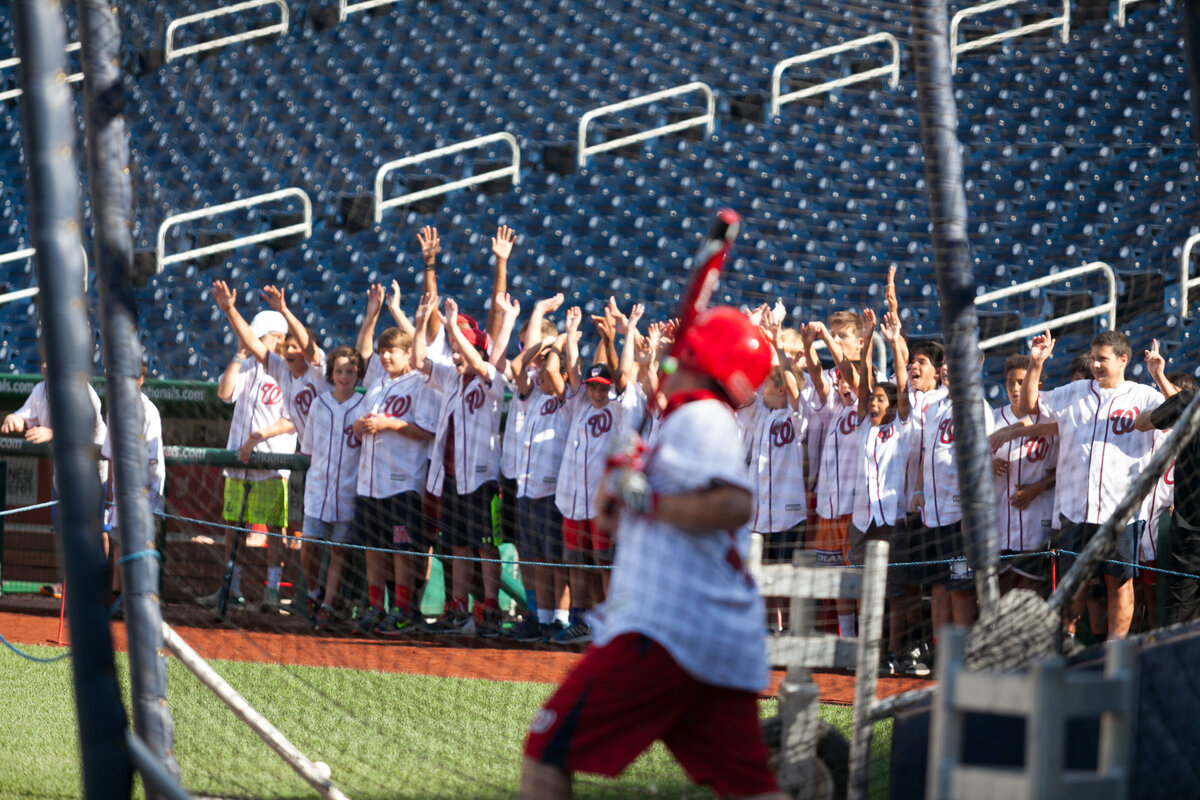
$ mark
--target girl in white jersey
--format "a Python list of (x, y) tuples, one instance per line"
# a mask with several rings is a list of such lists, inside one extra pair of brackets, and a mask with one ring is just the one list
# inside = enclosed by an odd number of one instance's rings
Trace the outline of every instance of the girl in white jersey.
[(301, 442), (302, 451), (310, 454), (311, 462), (305, 481), (303, 537), (301, 559), (308, 589), (309, 614), (318, 630), (328, 628), (333, 621), (333, 603), (339, 592), (345, 564), (344, 549), (336, 546), (331, 549), (323, 599), (319, 585), (321, 553), (316, 542), (332, 541), (334, 545), (346, 544), (350, 537), (362, 440), (353, 432), (353, 423), (361, 415), (364, 396), (354, 390), (366, 370), (361, 355), (350, 347), (339, 347), (329, 355), (326, 376), (334, 389), (315, 397)]

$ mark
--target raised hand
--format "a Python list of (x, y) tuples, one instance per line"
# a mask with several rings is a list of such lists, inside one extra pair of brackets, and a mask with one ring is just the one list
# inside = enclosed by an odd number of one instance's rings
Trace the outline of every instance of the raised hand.
[(1153, 339), (1152, 344), (1150, 349), (1145, 351), (1145, 361), (1149, 372), (1153, 375), (1161, 374), (1165, 369), (1166, 362), (1160, 351), (1159, 343), (1157, 339)]
[(418, 234), (418, 241), (420, 245), (423, 261), (426, 267), (433, 267), (436, 262), (436, 257), (440, 250), (440, 242), (436, 228), (432, 226), (425, 226)]
[(506, 293), (502, 295), (497, 294), (494, 301), (498, 310), (506, 317), (516, 318), (520, 312), (520, 305), (519, 300), (515, 299), (510, 294)]
[(887, 286), (885, 296), (889, 312), (899, 315), (898, 297), (895, 282), (895, 276), (897, 269), (895, 266), (890, 266), (888, 274)]
[(608, 313), (604, 315), (592, 315), (591, 319), (597, 330), (605, 340), (614, 338), (616, 330), (616, 323)]
[(425, 323), (433, 311), (436, 304), (436, 298), (429, 293), (423, 293), (416, 311), (415, 322), (418, 329), (422, 328)]
[(445, 325), (453, 327), (457, 325), (458, 307), (456, 301), (452, 298), (446, 298), (443, 307), (443, 313), (445, 321)]
[(628, 318), (619, 308), (614, 297), (610, 296), (608, 303), (605, 309), (605, 316), (613, 326), (616, 333), (624, 334), (627, 330), (629, 322)]
[(544, 315), (552, 313), (562, 306), (564, 302), (564, 294), (558, 293), (552, 297), (539, 300), (536, 304), (536, 308), (540, 310)]
[(401, 303), (402, 292), (398, 280), (393, 279), (391, 283), (391, 291), (387, 296), (386, 300), (389, 311), (394, 316), (399, 316), (402, 314)]
[(499, 227), (496, 235), (491, 239), (492, 250), (493, 254), (500, 260), (507, 260), (511, 254), (516, 236), (515, 232), (509, 227), (503, 225)]
[(873, 309), (867, 308), (862, 311), (864, 323), (862, 337), (864, 342), (873, 335), (877, 325), (877, 319)]
[(1031, 360), (1039, 365), (1052, 356), (1055, 341), (1048, 330), (1046, 332), (1034, 336), (1031, 343), (1030, 352), (1030, 356)]
[(578, 330), (582, 320), (582, 312), (579, 306), (573, 306), (568, 309), (565, 320), (565, 328), (567, 332), (574, 332)]
[(282, 291), (274, 285), (268, 285), (263, 287), (262, 293), (269, 307), (280, 313), (286, 313), (287, 309), (286, 299)]
[(368, 287), (367, 296), (367, 306), (366, 311), (369, 316), (377, 315), (383, 306), (385, 295), (385, 291), (382, 284), (376, 283)]
[(221, 311), (228, 312), (234, 305), (236, 301), (236, 290), (230, 290), (224, 281), (217, 280), (212, 283), (211, 292), (214, 302)]
[(635, 303), (630, 312), (626, 320), (626, 333), (630, 330), (636, 329), (637, 324), (644, 314), (645, 309), (643, 304)]
[(899, 315), (889, 310), (885, 315), (880, 331), (881, 335), (886, 342), (893, 345), (898, 339), (901, 333), (901, 325)]

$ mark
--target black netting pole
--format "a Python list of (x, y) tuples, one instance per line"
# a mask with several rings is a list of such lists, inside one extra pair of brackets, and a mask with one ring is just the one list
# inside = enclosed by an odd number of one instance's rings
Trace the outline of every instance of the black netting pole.
[(107, 604), (106, 564), (101, 542), (101, 493), (93, 435), (95, 417), (86, 389), (93, 345), (87, 318), (81, 239), (79, 178), (76, 159), (73, 99), (66, 77), (66, 33), (61, 4), (39, 0), (17, 0), (12, 4), (20, 84), (24, 92), (19, 102), (28, 175), (27, 193), (45, 354), (47, 388), (54, 433), (52, 444), (56, 484), (61, 502), (57, 509), (57, 530), (65, 577), (67, 613), (72, 644), (73, 678), (78, 718), (84, 795), (89, 800), (130, 798), (133, 777), (125, 742), (126, 721), (115, 670)]
[(173, 754), (173, 723), (167, 703), (167, 679), (158, 591), (160, 569), (155, 546), (155, 521), (144, 488), (148, 482), (148, 455), (142, 435), (144, 416), (137, 381), (141, 370), (142, 356), (137, 330), (137, 313), (131, 278), (133, 244), (130, 231), (131, 195), (128, 135), (123, 115), (124, 97), (120, 68), (121, 29), (116, 7), (108, 0), (77, 0), (83, 66), (85, 123), (93, 226), (94, 262), (99, 292), (114, 484), (119, 523), (122, 582), (129, 656), (133, 720), (137, 734), (171, 773), (178, 776), (179, 768)]
[(998, 600), (997, 566), (998, 554), (995, 533), (994, 494), (990, 450), (986, 434), (978, 338), (978, 320), (974, 305), (976, 286), (970, 262), (967, 234), (967, 213), (960, 148), (957, 138), (957, 112), (953, 93), (948, 30), (949, 11), (946, 0), (915, 0), (912, 7), (914, 65), (917, 79), (926, 180), (930, 196), (930, 211), (933, 224), (934, 261), (940, 299), (941, 321), (950, 373), (957, 461), (967, 561), (975, 572), (981, 612), (986, 613)]

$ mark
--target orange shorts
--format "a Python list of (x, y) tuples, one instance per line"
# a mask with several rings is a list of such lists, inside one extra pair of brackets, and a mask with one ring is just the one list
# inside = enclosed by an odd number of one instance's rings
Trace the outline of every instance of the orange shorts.
[[(817, 565), (842, 566), (850, 563), (850, 555), (849, 532), (851, 525), (852, 515), (846, 515), (830, 519), (816, 517), (816, 533), (813, 547), (817, 554)], [(836, 560), (840, 554), (840, 563)]]

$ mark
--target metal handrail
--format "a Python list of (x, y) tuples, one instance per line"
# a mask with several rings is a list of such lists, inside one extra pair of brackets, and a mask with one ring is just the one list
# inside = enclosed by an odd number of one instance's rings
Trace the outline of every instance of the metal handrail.
[[(520, 148), (515, 136), (507, 132), (499, 132), (385, 163), (377, 170), (374, 183), (374, 221), (380, 223), (384, 209), (413, 203), (424, 199), (504, 177), (511, 177), (514, 185), (520, 185)], [(385, 200), (383, 196), (384, 182), (387, 175), (399, 168), (470, 149), (479, 149), (495, 142), (505, 142), (511, 147), (513, 161), (511, 165)]]
[[(285, 0), (246, 0), (235, 4), (185, 16), (171, 21), (167, 27), (164, 48), (164, 60), (168, 62), (175, 58), (214, 49), (250, 39), (286, 33), (289, 26), (290, 14)], [(177, 48), (173, 46), (174, 33), (180, 28), (195, 22), (233, 14), (273, 4), (281, 10), (281, 19), (278, 23), (199, 43)]]
[(961, 9), (952, 18), (949, 37), (951, 49), (951, 69), (956, 71), (958, 54), (978, 49), (1009, 39), (1047, 29), (1061, 26), (1061, 38), (1064, 43), (1069, 39), (1070, 12), (1070, 0), (1063, 0), (1063, 14), (970, 41), (958, 42), (958, 32), (961, 22), (965, 19), (999, 9), (1018, 4), (1024, 0), (993, 0), (979, 5)]
[(1185, 317), (1189, 316), (1189, 289), (1200, 284), (1200, 278), (1189, 278), (1192, 251), (1200, 241), (1200, 232), (1190, 236), (1185, 242), (1180, 260), (1180, 274), (1181, 312)]
[(981, 341), (979, 345), (983, 351), (999, 345), (1022, 339), (1028, 335), (1063, 327), (1082, 320), (1107, 315), (1107, 326), (1109, 330), (1116, 330), (1116, 278), (1112, 267), (1105, 262), (1097, 261), (1008, 287), (978, 295), (974, 300), (976, 306), (984, 305), (998, 299), (1067, 280), (1074, 277), (1101, 271), (1108, 282), (1108, 301), (1098, 306), (1066, 315)]
[(1120, 27), (1124, 27), (1126, 23), (1127, 17), (1126, 9), (1132, 5), (1142, 1), (1143, 0), (1118, 0), (1118, 24)]
[[(589, 110), (581, 116), (578, 129), (577, 164), (581, 167), (585, 166), (588, 154), (608, 151), (626, 144), (631, 144), (704, 124), (707, 134), (712, 134), (715, 118), (715, 100), (713, 91), (708, 84), (697, 81)], [(586, 145), (587, 125), (593, 119), (627, 109), (649, 104), (672, 97), (699, 91), (706, 97), (706, 112), (696, 116), (590, 146)]]
[[(307, 194), (300, 188), (289, 188), (240, 200), (174, 215), (164, 220), (159, 226), (156, 247), (156, 272), (161, 272), (167, 265), (237, 248), (242, 246), (303, 233), (306, 239), (312, 234), (312, 204)], [(260, 205), (290, 197), (299, 199), (303, 207), (303, 221), (259, 233), (184, 251), (170, 256), (165, 255), (165, 243), (167, 230), (175, 225), (192, 220), (210, 217), (230, 211)]]
[[(878, 33), (787, 58), (775, 65), (772, 74), (771, 101), (771, 117), (777, 116), (782, 105), (811, 96), (828, 92), (847, 86), (885, 76), (889, 77), (889, 86), (894, 89), (898, 84), (900, 68), (900, 47), (897, 38), (889, 33)], [(846, 76), (781, 95), (782, 77), (788, 67), (832, 56), (847, 51), (879, 43), (890, 44), (893, 59), (890, 64)]]
[(360, 0), (360, 2), (351, 2), (351, 0), (339, 0), (339, 10), (338, 22), (344, 22), (349, 13), (368, 10), (377, 7), (398, 2), (398, 0)]
[[(36, 296), (39, 292), (39, 287), (36, 286), (0, 294), (0, 305)], [(8, 253), (0, 254), (0, 264), (32, 258), (36, 253), (36, 248), (25, 248), (20, 250), (12, 251)], [(86, 249), (81, 244), (84, 272), (84, 290), (86, 294), (88, 282), (88, 261)]]
[[(20, 88), (16, 88), (0, 92), (0, 101), (11, 99), (21, 96), (24, 91)], [(11, 57), (11, 58), (0, 60), (0, 70), (8, 69), (19, 64), (21, 60), (19, 57)], [(65, 80), (68, 83), (74, 83), (82, 81), (84, 77), (83, 71), (68, 74)], [(81, 48), (80, 42), (71, 42), (64, 48), (65, 52), (78, 52)]]

